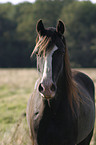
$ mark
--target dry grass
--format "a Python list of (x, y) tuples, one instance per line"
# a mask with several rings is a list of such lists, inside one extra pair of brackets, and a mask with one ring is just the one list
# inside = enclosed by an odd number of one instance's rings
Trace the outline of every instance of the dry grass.
[[(0, 145), (31, 145), (31, 140), (30, 142), (28, 128), (25, 115), (27, 102), (34, 88), (34, 86), (35, 82), (38, 77), (36, 70), (32, 69), (0, 69)], [(79, 69), (79, 70), (84, 72), (90, 76), (93, 80), (96, 87), (96, 69)], [(96, 145), (96, 132), (94, 132), (94, 140), (90, 143)], [(96, 129), (96, 124), (95, 127)]]
[(38, 77), (36, 70), (32, 69), (0, 69), (0, 145), (2, 144), (3, 145), (23, 145), (28, 143), (28, 145), (29, 145), (30, 140), (28, 134), (29, 136), (28, 129), (26, 119), (26, 118), (24, 115), (25, 111), (26, 113), (26, 108), (27, 102), (30, 96), (33, 91), (35, 82)]

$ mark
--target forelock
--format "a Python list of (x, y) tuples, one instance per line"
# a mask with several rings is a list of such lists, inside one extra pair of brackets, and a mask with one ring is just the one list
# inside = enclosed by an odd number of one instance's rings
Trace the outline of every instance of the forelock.
[(55, 45), (59, 48), (61, 49), (65, 47), (64, 44), (65, 46), (65, 42), (63, 42), (63, 38), (65, 41), (64, 36), (61, 36), (57, 33), (55, 28), (54, 27), (50, 27), (46, 29), (45, 28), (45, 32), (43, 36), (38, 36), (40, 37), (37, 36), (39, 39), (38, 38), (36, 44), (35, 49), (34, 49), (32, 54), (34, 54), (35, 50), (38, 49), (38, 54), (39, 54), (44, 52), (44, 54), (46, 50), (50, 50), (49, 51), (51, 50), (53, 45)]

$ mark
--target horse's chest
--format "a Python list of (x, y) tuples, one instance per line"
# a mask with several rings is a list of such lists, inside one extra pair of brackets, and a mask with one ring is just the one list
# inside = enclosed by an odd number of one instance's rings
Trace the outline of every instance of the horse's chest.
[(37, 141), (39, 145), (46, 145), (44, 144), (49, 145), (54, 144), (56, 145), (61, 144), (61, 145), (65, 144), (69, 144), (68, 142), (70, 141), (74, 133), (70, 130), (73, 130), (73, 124), (70, 119), (69, 119), (66, 117), (62, 116), (62, 119), (60, 114), (60, 116), (54, 116), (56, 115), (51, 116), (50, 114), (47, 114), (45, 115), (40, 118), (39, 119), (39, 115), (37, 115), (37, 119), (35, 115), (34, 126), (35, 136)]

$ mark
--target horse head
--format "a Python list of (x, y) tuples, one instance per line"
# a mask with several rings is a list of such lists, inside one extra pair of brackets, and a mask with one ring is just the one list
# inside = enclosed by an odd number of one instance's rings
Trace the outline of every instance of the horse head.
[(64, 62), (65, 46), (66, 46), (65, 41), (64, 35), (65, 27), (63, 22), (61, 21), (59, 21), (56, 27), (57, 28), (48, 27), (50, 28), (45, 29), (43, 24), (42, 21), (43, 20), (39, 20), (37, 24), (37, 25), (36, 29), (38, 34), (38, 38), (34, 51), (32, 52), (37, 54), (37, 66), (38, 70), (40, 73), (41, 77), (41, 81), (38, 87), (38, 89), (42, 96), (47, 99), (53, 99), (56, 93), (58, 80), (61, 74), (62, 74)]

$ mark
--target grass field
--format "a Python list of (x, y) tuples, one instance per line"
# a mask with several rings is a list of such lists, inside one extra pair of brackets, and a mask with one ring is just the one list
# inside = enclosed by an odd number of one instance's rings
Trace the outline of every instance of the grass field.
[[(29, 135), (27, 123), (25, 114), (26, 110), (27, 102), (34, 88), (34, 86), (35, 82), (38, 77), (38, 75), (35, 69), (0, 69), (0, 145), (30, 145), (31, 143), (29, 137)], [(90, 76), (93, 80), (96, 87), (96, 69), (78, 69), (83, 72), (84, 72)], [(94, 137), (91, 143), (91, 144), (96, 145), (96, 131), (94, 131)], [(96, 129), (96, 125), (95, 123), (95, 127)], [(95, 95), (96, 97), (96, 94)]]

